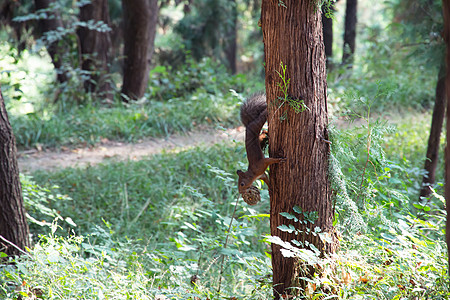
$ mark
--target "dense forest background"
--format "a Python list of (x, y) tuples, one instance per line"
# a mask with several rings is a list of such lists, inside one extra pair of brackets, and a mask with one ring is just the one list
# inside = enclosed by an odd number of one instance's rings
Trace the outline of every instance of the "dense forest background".
[[(84, 1), (48, 0), (22, 1), (4, 0), (0, 3), (0, 85), (21, 160), (42, 153), (72, 152), (99, 147), (109, 142), (138, 143), (153, 137), (159, 142), (176, 133), (201, 132), (208, 135), (240, 126), (239, 107), (245, 97), (265, 89), (262, 31), (259, 25), (261, 0), (198, 0)], [(341, 0), (322, 5), (327, 62), (327, 94), (331, 147), (330, 168), (335, 210), (334, 225), (340, 238), (340, 250), (331, 257), (318, 257), (315, 252), (301, 258), (318, 270), (303, 292), (306, 299), (446, 299), (450, 296), (445, 232), (443, 134), (445, 103), (443, 78), (445, 73), (442, 2), (426, 0), (360, 1)], [(0, 298), (5, 299), (266, 299), (272, 297), (269, 211), (268, 188), (260, 182), (262, 201), (254, 207), (244, 204), (237, 191), (235, 170), (247, 168), (244, 143), (230, 139), (225, 142), (166, 151), (141, 159), (118, 161), (113, 157), (91, 166), (50, 169), (21, 170), (22, 193), (33, 246), (13, 263), (0, 265)], [(6, 250), (0, 249), (0, 257), (6, 257)], [(286, 218), (293, 218), (293, 212), (286, 212)]]

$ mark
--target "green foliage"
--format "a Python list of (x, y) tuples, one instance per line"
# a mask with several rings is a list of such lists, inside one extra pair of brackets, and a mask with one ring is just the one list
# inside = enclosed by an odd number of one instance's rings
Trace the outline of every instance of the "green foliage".
[[(305, 105), (305, 104), (303, 99), (295, 99), (288, 95), (290, 82), (290, 78), (286, 74), (287, 65), (284, 65), (283, 62), (280, 62), (281, 71), (276, 71), (281, 81), (276, 84), (283, 95), (282, 97), (278, 97), (278, 101), (274, 102), (276, 103), (277, 110), (286, 104), (293, 109), (295, 113), (300, 113), (310, 109)], [(286, 119), (287, 110), (285, 110), (281, 117), (282, 120)]]
[[(344, 222), (339, 225), (344, 232), (371, 231), (384, 231), (396, 226), (392, 220), (403, 219), (415, 210), (413, 206), (413, 200), (418, 194), (419, 186), (416, 182), (420, 181), (422, 163), (421, 158), (425, 152), (423, 147), (407, 154), (412, 156), (406, 158), (401, 149), (402, 144), (399, 138), (399, 132), (379, 120), (373, 121), (370, 117), (371, 105), (386, 93), (382, 86), (371, 101), (361, 97), (357, 98), (360, 105), (365, 106), (368, 112), (366, 116), (356, 115), (364, 124), (345, 131), (339, 131), (331, 128), (332, 146), (332, 154), (330, 158), (332, 188), (336, 191), (336, 217)], [(420, 144), (422, 140), (426, 138), (426, 131), (422, 131), (425, 135), (413, 141)], [(442, 204), (435, 203), (436, 207), (442, 209)], [(411, 160), (416, 162), (416, 166), (411, 166)], [(385, 152), (389, 150), (389, 156)]]
[[(214, 146), (209, 149), (197, 148), (174, 154), (157, 155), (148, 160), (137, 162), (110, 163), (84, 169), (68, 169), (55, 173), (36, 172), (34, 177), (46, 186), (61, 185), (60, 192), (70, 194), (73, 200), (53, 203), (54, 208), (72, 217), (78, 226), (74, 228), (64, 226), (65, 230), (70, 229), (90, 237), (74, 252), (53, 244), (52, 249), (64, 254), (64, 260), (53, 262), (59, 266), (60, 272), (53, 271), (58, 267), (49, 265), (56, 279), (54, 285), (36, 281), (46, 269), (34, 270), (33, 263), (40, 263), (41, 258), (24, 263), (35, 272), (24, 280), (32, 286), (43, 286), (42, 290), (56, 289), (73, 290), (75, 296), (84, 285), (95, 286), (106, 280), (102, 293), (112, 293), (106, 274), (127, 274), (131, 278), (145, 275), (149, 292), (157, 292), (176, 299), (186, 299), (190, 297), (182, 293), (188, 290), (190, 295), (217, 297), (218, 279), (220, 275), (220, 258), (224, 255), (223, 280), (221, 291), (222, 296), (267, 297), (271, 292), (267, 276), (270, 272), (267, 246), (261, 242), (263, 233), (268, 231), (267, 215), (268, 207), (268, 191), (262, 191), (264, 201), (257, 206), (249, 207), (241, 200), (236, 203), (238, 195), (233, 176), (225, 170), (236, 169), (236, 161), (241, 157), (237, 152), (231, 152), (223, 146)], [(85, 257), (96, 263), (81, 267), (83, 273), (76, 268), (66, 268), (59, 263), (72, 264), (72, 256), (83, 263)], [(95, 258), (104, 262), (107, 267), (99, 274)], [(195, 274), (199, 279), (196, 287), (189, 285), (189, 280)], [(74, 290), (69, 288), (78, 278), (84, 284)], [(231, 222), (231, 227), (226, 248), (224, 242)], [(64, 245), (68, 241), (57, 238), (55, 243)], [(96, 225), (103, 223), (108, 229), (108, 233)], [(129, 286), (125, 283), (123, 288), (116, 293), (124, 292)], [(40, 241), (41, 247), (46, 251), (47, 243)], [(235, 220), (230, 218), (236, 205)], [(43, 261), (47, 260), (48, 253), (42, 256)], [(91, 283), (88, 274), (94, 274)], [(110, 259), (115, 260), (117, 264), (110, 263)], [(133, 267), (130, 271), (132, 257)]]
[[(335, 65), (332, 71), (328, 73), (328, 91), (329, 113), (340, 115), (352, 110), (362, 114), (365, 109), (344, 95), (357, 91), (365, 98), (369, 99), (376, 94), (380, 84), (385, 87), (389, 87), (390, 93), (378, 99), (372, 104), (372, 112), (381, 115), (428, 110), (434, 102), (435, 88), (440, 66), (443, 61), (443, 41), (437, 33), (442, 31), (442, 10), (438, 8), (440, 1), (408, 1), (396, 0), (387, 2), (382, 14), (377, 15), (377, 21), (370, 25), (364, 24), (364, 30), (358, 31), (357, 51), (352, 69)], [(417, 21), (416, 27), (412, 26), (413, 20)], [(374, 17), (366, 20), (357, 20), (363, 23)]]
[[(310, 250), (295, 248), (291, 244), (279, 241), (278, 243), (288, 252), (288, 256), (294, 256), (299, 258), (308, 265), (315, 270), (314, 277), (306, 279), (308, 283), (303, 292), (307, 299), (318, 299), (322, 297), (333, 299), (446, 299), (450, 296), (449, 281), (447, 274), (447, 255), (445, 248), (443, 225), (445, 218), (444, 212), (425, 216), (430, 221), (426, 221), (409, 216), (406, 221), (398, 220), (397, 229), (392, 229), (379, 236), (375, 236), (371, 234), (361, 234), (351, 235), (342, 239), (340, 245), (341, 249), (338, 253), (327, 257), (322, 257)], [(438, 239), (430, 238), (430, 232), (434, 237), (437, 233)], [(439, 219), (439, 223), (432, 221)]]
[(9, 114), (23, 114), (32, 111), (34, 107), (40, 107), (39, 99), (45, 98), (52, 82), (53, 71), (50, 64), (48, 55), (43, 51), (36, 52), (32, 51), (24, 50), (20, 53), (11, 44), (4, 42), (0, 42), (0, 77), (1, 91), (6, 103), (7, 109)]
[(236, 2), (232, 1), (218, 0), (203, 0), (192, 2), (189, 6), (190, 12), (186, 13), (183, 18), (176, 25), (174, 29), (182, 38), (185, 49), (191, 51), (194, 58), (198, 60), (205, 56), (215, 57), (220, 59), (223, 55), (223, 49), (226, 45), (232, 23), (236, 18), (235, 14), (236, 12), (235, 8)]
[(213, 94), (225, 94), (232, 87), (239, 92), (243, 91), (248, 83), (246, 78), (243, 74), (232, 76), (228, 74), (225, 66), (209, 58), (203, 58), (197, 63), (188, 52), (185, 63), (176, 68), (169, 66), (158, 66), (150, 71), (149, 97), (153, 99), (162, 100), (169, 100), (173, 98), (177, 98), (190, 95), (194, 93)]
[[(149, 93), (141, 100), (128, 105), (121, 103), (114, 103), (106, 107), (79, 89), (73, 90), (85, 98), (84, 102), (75, 105), (73, 102), (60, 101), (55, 104), (47, 102), (46, 97), (50, 97), (54, 91), (44, 88), (41, 84), (50, 84), (48, 68), (48, 56), (36, 57), (36, 54), (30, 53), (30, 59), (24, 53), (21, 58), (8, 53), (5, 57), (5, 71), (0, 73), (4, 95), (19, 148), (31, 148), (36, 146), (49, 147), (92, 145), (107, 140), (135, 141), (147, 137), (164, 136), (176, 132), (187, 131), (198, 125), (206, 124), (212, 126), (228, 126), (238, 123), (238, 100), (229, 92), (230, 88), (240, 91), (251, 92), (258, 88), (243, 75), (229, 76), (224, 67), (207, 58), (197, 63), (192, 59), (187, 59), (187, 64), (175, 70), (170, 67), (158, 66), (151, 72)], [(25, 63), (40, 61), (37, 78), (25, 77), (26, 72)], [(13, 50), (6, 44), (3, 52), (9, 53)], [(23, 74), (24, 78), (18, 78), (16, 74)]]
[(35, 235), (47, 233), (47, 229), (43, 227), (49, 227), (52, 223), (53, 220), (64, 220), (68, 226), (77, 226), (70, 217), (63, 218), (57, 210), (52, 207), (59, 202), (71, 201), (70, 197), (66, 195), (62, 195), (57, 192), (58, 186), (53, 186), (50, 188), (44, 188), (36, 184), (31, 177), (21, 174), (20, 179), (22, 187), (22, 192), (25, 209), (27, 213), (27, 219), (30, 227), (30, 231)]

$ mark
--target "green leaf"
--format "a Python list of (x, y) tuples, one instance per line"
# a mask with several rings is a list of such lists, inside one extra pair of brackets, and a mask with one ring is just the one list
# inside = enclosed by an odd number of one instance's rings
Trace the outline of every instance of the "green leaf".
[(298, 221), (297, 217), (289, 213), (285, 212), (282, 212), (279, 214), (286, 218), (292, 220), (294, 220), (295, 222), (299, 222)]
[(295, 231), (295, 227), (294, 226), (290, 224), (291, 225), (287, 226), (283, 224), (283, 225), (278, 226), (277, 228), (282, 231), (286, 232), (291, 233)]
[(300, 214), (304, 211), (298, 206), (294, 206), (293, 210), (295, 210), (293, 211), (297, 213)]

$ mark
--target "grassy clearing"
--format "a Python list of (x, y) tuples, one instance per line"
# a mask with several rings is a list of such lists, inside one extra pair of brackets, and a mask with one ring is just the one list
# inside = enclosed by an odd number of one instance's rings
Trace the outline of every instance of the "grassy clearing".
[(43, 115), (39, 114), (14, 115), (10, 117), (19, 148), (31, 148), (39, 145), (45, 148), (51, 147), (90, 145), (97, 144), (104, 139), (131, 142), (135, 142), (146, 137), (166, 136), (175, 132), (187, 131), (198, 125), (218, 126), (227, 127), (238, 123), (238, 109), (239, 99), (229, 94), (219, 94), (211, 95), (204, 93), (197, 95), (192, 95), (187, 97), (172, 99), (165, 103), (154, 101), (149, 101), (140, 105), (136, 104), (125, 107), (121, 103), (111, 107), (104, 107), (97, 105), (88, 105), (76, 107), (71, 109)]

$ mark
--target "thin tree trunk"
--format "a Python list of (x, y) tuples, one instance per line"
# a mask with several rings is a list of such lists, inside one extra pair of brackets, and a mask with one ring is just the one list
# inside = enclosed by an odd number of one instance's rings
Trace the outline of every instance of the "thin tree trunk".
[(329, 15), (330, 13), (334, 13), (335, 9), (334, 8), (334, 3), (328, 8), (322, 5), (322, 17), (323, 33), (323, 37), (325, 49), (326, 63), (327, 69), (331, 68), (331, 63), (333, 51), (333, 20)]
[(435, 102), (433, 112), (430, 132), (424, 169), (427, 173), (423, 175), (422, 188), (420, 194), (419, 201), (424, 198), (428, 198), (431, 194), (431, 190), (430, 188), (435, 182), (440, 142), (440, 137), (445, 115), (446, 100), (445, 95), (445, 77), (443, 74), (446, 67), (442, 66), (438, 76), (438, 80), (435, 92)]
[(237, 43), (237, 7), (236, 0), (231, 0), (232, 10), (232, 14), (229, 28), (225, 46), (225, 54), (228, 62), (228, 66), (232, 74), (236, 74), (236, 65)]
[(352, 66), (353, 60), (353, 56), (355, 52), (356, 36), (357, 12), (357, 0), (347, 0), (346, 4), (345, 25), (343, 51), (342, 64)]
[[(22, 192), (16, 155), (16, 143), (8, 117), (2, 95), (0, 90), (0, 236), (12, 243), (22, 250), (30, 246), (28, 225), (26, 221), (25, 212), (23, 204)], [(0, 251), (10, 255), (20, 255), (21, 251), (4, 240), (0, 238)]]
[[(82, 70), (86, 71), (90, 74), (89, 78), (85, 80), (84, 85), (86, 92), (98, 92), (108, 100), (112, 100), (113, 96), (111, 83), (109, 79), (109, 59), (110, 49), (112, 48), (110, 34), (110, 30), (102, 31), (96, 30), (92, 30), (87, 27), (80, 27), (77, 31), (77, 35), (79, 36), (82, 59)], [(96, 22), (100, 21), (109, 26), (110, 22), (108, 4), (108, 0), (97, 0), (85, 5), (80, 8), (80, 20), (85, 22), (92, 21)]]
[(154, 41), (156, 30), (158, 11), (157, 0), (122, 0), (122, 4), (124, 17), (124, 52), (125, 60), (124, 64), (122, 94), (126, 96), (122, 98), (126, 103), (131, 99), (137, 99), (142, 97), (146, 91), (149, 77), (149, 67), (154, 48)]
[[(285, 157), (288, 161), (271, 166), (270, 173), (271, 235), (279, 237), (284, 241), (290, 242), (296, 240), (303, 243), (304, 248), (312, 249), (303, 242), (307, 241), (322, 251), (334, 251), (337, 246), (337, 242), (325, 245), (319, 237), (306, 233), (307, 229), (320, 228), (322, 232), (332, 234), (333, 207), (331, 199), (331, 190), (328, 175), (328, 158), (330, 149), (327, 130), (326, 67), (322, 31), (321, 12), (314, 5), (314, 1), (304, 0), (285, 0), (283, 6), (276, 0), (263, 0), (261, 15), (264, 45), (266, 81), (266, 90), (269, 113), (269, 153), (271, 157)], [(283, 256), (280, 246), (272, 243), (272, 252), (274, 298), (279, 299), (281, 295), (295, 293), (290, 287), (305, 286), (308, 282), (299, 280), (298, 276), (311, 276), (313, 271), (308, 267), (304, 268), (300, 265), (298, 259)], [(297, 113), (279, 98), (286, 97), (277, 85), (283, 81), (277, 72), (282, 73), (280, 64), (287, 66), (285, 79), (291, 81), (287, 92), (290, 99), (303, 100), (308, 108), (304, 112)], [(294, 206), (300, 207), (303, 212), (317, 213), (318, 219), (313, 223), (301, 224), (288, 220), (280, 215), (281, 212), (293, 213)], [(281, 231), (278, 227), (283, 224), (287, 225), (291, 224), (301, 231), (300, 235)]]
[[(444, 38), (446, 45), (446, 77), (445, 81), (446, 89), (447, 111), (446, 116), (447, 120), (446, 125), (446, 139), (447, 143), (445, 151), (445, 178), (446, 176), (445, 185), (446, 211), (447, 211), (446, 234), (446, 238), (447, 248), (450, 249), (450, 186), (449, 182), (450, 178), (450, 124), (450, 101), (448, 101), (450, 94), (450, 27), (450, 4), (448, 0), (443, 0), (444, 31)], [(447, 251), (448, 259), (448, 271), (450, 274), (450, 251)]]
[[(35, 0), (35, 6), (36, 10), (46, 10), (50, 9), (48, 13), (47, 17), (39, 20), (39, 25), (41, 33), (42, 34), (52, 31), (55, 31), (59, 28), (63, 28), (63, 24), (57, 11), (52, 11), (51, 9), (52, 0)], [(63, 58), (66, 54), (66, 50), (62, 48), (58, 45), (60, 41), (55, 41), (45, 46), (51, 58), (57, 74), (57, 79), (59, 83), (65, 83), (68, 79), (66, 72), (62, 69), (63, 63)]]

